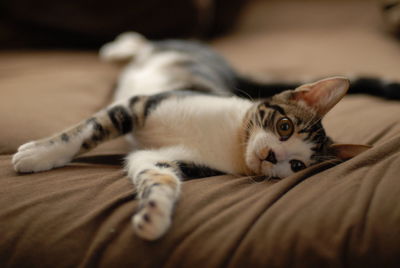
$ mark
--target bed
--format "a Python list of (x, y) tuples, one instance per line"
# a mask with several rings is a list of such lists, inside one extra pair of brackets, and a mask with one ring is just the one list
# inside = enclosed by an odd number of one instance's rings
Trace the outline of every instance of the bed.
[[(121, 169), (121, 159), (129, 146), (123, 138), (103, 145), (79, 160), (65, 167), (42, 173), (19, 175), (14, 172), (10, 158), (20, 144), (52, 134), (87, 117), (106, 104), (118, 73), (118, 67), (100, 62), (94, 51), (38, 50), (2, 50), (0, 56), (0, 266), (5, 267), (370, 267), (399, 267), (400, 256), (400, 102), (362, 95), (346, 96), (327, 116), (323, 122), (329, 134), (339, 142), (371, 144), (373, 148), (348, 161), (332, 167), (326, 164), (305, 170), (282, 180), (276, 180), (228, 175), (190, 180), (183, 183), (182, 197), (176, 207), (172, 226), (164, 238), (154, 242), (143, 241), (134, 235), (130, 220), (138, 204), (133, 186)], [(214, 48), (225, 55), (236, 68), (260, 77), (307, 78), (356, 73), (400, 80), (400, 42), (385, 32), (381, 23), (379, 9), (374, 1), (256, 1), (247, 7), (235, 31), (212, 42)]]

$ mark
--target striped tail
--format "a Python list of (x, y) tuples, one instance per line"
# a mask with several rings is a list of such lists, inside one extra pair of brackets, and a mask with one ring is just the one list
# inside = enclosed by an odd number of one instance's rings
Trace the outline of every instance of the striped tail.
[[(236, 95), (247, 98), (267, 98), (286, 90), (290, 89), (294, 89), (306, 82), (282, 82), (276, 81), (266, 82), (262, 82), (239, 76), (236, 79), (235, 87), (233, 93)], [(394, 100), (400, 100), (400, 82), (387, 81), (376, 77), (357, 77), (350, 80), (351, 84), (347, 94), (366, 94)]]

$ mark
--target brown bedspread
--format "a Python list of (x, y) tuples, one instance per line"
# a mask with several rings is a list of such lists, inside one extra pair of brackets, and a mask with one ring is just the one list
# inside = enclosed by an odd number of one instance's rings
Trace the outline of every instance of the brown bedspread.
[[(365, 143), (375, 145), (372, 149), (344, 163), (329, 169), (309, 169), (279, 181), (268, 181), (247, 177), (223, 176), (193, 180), (185, 182), (170, 231), (158, 242), (149, 242), (138, 239), (131, 228), (130, 219), (137, 205), (133, 187), (119, 165), (76, 163), (47, 172), (18, 176), (12, 169), (10, 159), (19, 144), (51, 134), (79, 121), (103, 106), (107, 101), (117, 70), (98, 61), (94, 53), (86, 52), (1, 52), (0, 66), (0, 267), (77, 267), (90, 266), (113, 267), (211, 267), (220, 266), (243, 267), (281, 267), (286, 266), (309, 267), (344, 267), (397, 267), (400, 261), (400, 103), (366, 96), (348, 96), (333, 109), (324, 121), (329, 133), (338, 141), (349, 143)], [(295, 76), (309, 74), (317, 76), (354, 72), (365, 72), (400, 79), (400, 48), (398, 43), (379, 30), (377, 13), (372, 2), (331, 2), (307, 1), (301, 4), (297, 1), (290, 4), (278, 2), (256, 4), (249, 12), (254, 15), (264, 9), (262, 16), (245, 18), (238, 33), (214, 43), (215, 47), (221, 51), (239, 68), (245, 71)], [(126, 152), (126, 143), (121, 139), (106, 144), (90, 154), (113, 163), (119, 154)], [(297, 31), (291, 30), (296, 21), (281, 21), (278, 15), (282, 10), (292, 13), (300, 12), (309, 24), (302, 22)], [(319, 21), (326, 21), (326, 16), (321, 15), (327, 8), (338, 16), (330, 18), (332, 25), (318, 25)], [(262, 17), (267, 28), (257, 29), (253, 27), (255, 19)], [(353, 13), (363, 7), (363, 14)]]

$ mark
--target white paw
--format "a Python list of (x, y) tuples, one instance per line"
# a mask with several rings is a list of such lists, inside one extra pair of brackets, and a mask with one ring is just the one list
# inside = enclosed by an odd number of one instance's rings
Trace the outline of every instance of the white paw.
[(64, 149), (65, 145), (53, 144), (48, 143), (50, 142), (29, 142), (19, 147), (18, 151), (13, 155), (12, 161), (15, 171), (22, 173), (43, 171), (51, 169), (55, 167), (63, 166), (70, 161), (72, 157), (70, 152)]
[(145, 45), (146, 39), (141, 35), (137, 33), (133, 32), (128, 32), (121, 34), (113, 41), (102, 46), (99, 53), (100, 54), (100, 58), (106, 61), (115, 61), (126, 60), (134, 56), (139, 53), (140, 49)]
[(171, 223), (171, 219), (172, 205), (170, 200), (165, 196), (156, 196), (153, 198), (149, 198), (148, 200), (144, 201), (139, 210), (132, 218), (133, 227), (137, 235), (142, 238), (148, 240), (155, 240), (161, 237), (168, 229)]

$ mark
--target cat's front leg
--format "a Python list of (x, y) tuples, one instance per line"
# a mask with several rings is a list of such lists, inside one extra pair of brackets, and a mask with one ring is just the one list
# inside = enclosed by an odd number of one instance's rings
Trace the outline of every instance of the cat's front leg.
[(126, 168), (129, 176), (132, 180), (137, 190), (137, 195), (139, 199), (139, 206), (137, 212), (133, 215), (132, 220), (133, 227), (137, 235), (148, 240), (154, 240), (162, 236), (168, 229), (171, 223), (171, 218), (174, 206), (179, 197), (182, 177), (179, 167), (176, 160), (190, 160), (192, 155), (188, 150), (177, 147), (156, 150), (140, 151), (130, 154), (127, 158), (127, 163)]
[[(68, 163), (76, 156), (92, 149), (103, 142), (130, 132), (137, 122), (134, 120), (137, 116), (132, 109), (134, 107), (128, 102), (111, 105), (111, 106), (95, 114), (90, 118), (85, 120), (73, 127), (65, 130), (53, 136), (36, 141), (29, 142), (19, 147), (17, 152), (13, 157), (12, 161), (16, 172), (37, 172), (51, 169), (57, 167), (63, 166)], [(141, 99), (135, 103), (140, 104)]]

